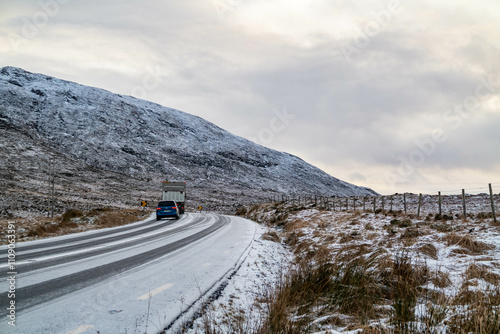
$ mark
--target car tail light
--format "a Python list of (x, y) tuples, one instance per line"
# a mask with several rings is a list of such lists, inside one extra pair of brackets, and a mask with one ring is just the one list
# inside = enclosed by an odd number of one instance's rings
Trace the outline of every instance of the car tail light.
[(160, 206), (159, 208), (158, 206), (156, 210), (161, 210)]
[(174, 206), (173, 208), (172, 206), (172, 209), (176, 209), (178, 208)]

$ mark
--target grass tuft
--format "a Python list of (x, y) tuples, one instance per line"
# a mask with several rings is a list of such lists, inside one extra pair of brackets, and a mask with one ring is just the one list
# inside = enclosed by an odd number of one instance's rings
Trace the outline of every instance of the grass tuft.
[(493, 246), (483, 242), (475, 240), (472, 236), (468, 235), (459, 235), (455, 233), (452, 233), (445, 236), (444, 239), (448, 246), (454, 245), (458, 246), (463, 249), (470, 254), (481, 254), (488, 250), (495, 248)]
[(431, 243), (426, 243), (418, 248), (417, 251), (435, 260), (439, 259), (438, 258), (437, 254), (438, 256), (437, 248)]

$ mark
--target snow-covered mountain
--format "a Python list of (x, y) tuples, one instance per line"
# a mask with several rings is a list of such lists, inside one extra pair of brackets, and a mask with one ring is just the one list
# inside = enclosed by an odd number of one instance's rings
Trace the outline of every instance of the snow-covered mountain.
[[(350, 184), (335, 178), (295, 156), (264, 147), (230, 133), (199, 117), (136, 98), (114, 94), (102, 89), (89, 87), (12, 67), (5, 67), (0, 70), (0, 150), (3, 162), (0, 166), (5, 173), (1, 183), (12, 193), (18, 185), (15, 180), (21, 180), (29, 190), (29, 181), (36, 182), (41, 190), (50, 170), (50, 156), (57, 177), (64, 181), (57, 182), (59, 191), (64, 191), (65, 181), (67, 189), (74, 188), (75, 182), (88, 189), (89, 197), (97, 192), (104, 196), (113, 192), (121, 198), (127, 198), (122, 192), (139, 197), (141, 192), (158, 191), (160, 179), (186, 180), (198, 201), (211, 197), (234, 199), (257, 196), (262, 198), (280, 194), (336, 195), (345, 196), (375, 194), (372, 190)], [(114, 187), (109, 186), (112, 182), (105, 178), (116, 178)], [(72, 194), (74, 190), (67, 190), (67, 195)], [(101, 185), (96, 188), (97, 180)]]

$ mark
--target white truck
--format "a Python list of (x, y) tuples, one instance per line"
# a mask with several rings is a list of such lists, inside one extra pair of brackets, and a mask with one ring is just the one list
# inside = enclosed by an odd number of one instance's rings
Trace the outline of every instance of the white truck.
[(186, 194), (186, 182), (178, 182), (162, 181), (162, 201), (172, 200), (176, 202), (179, 208), (179, 213), (182, 214), (184, 213), (184, 209)]

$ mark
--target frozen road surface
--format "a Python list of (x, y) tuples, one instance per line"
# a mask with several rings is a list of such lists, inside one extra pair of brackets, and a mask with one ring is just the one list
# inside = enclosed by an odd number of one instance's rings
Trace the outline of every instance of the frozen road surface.
[[(176, 329), (181, 322), (188, 319), (202, 300), (222, 287), (244, 260), (255, 238), (256, 226), (253, 222), (237, 217), (209, 214), (184, 214), (180, 220), (164, 220), (157, 222), (153, 219), (121, 227), (87, 232), (31, 242), (18, 243), (16, 247), (15, 296), (8, 297), (11, 286), (7, 280), (11, 275), (7, 263), (7, 246), (0, 246), (0, 296), (0, 333), (73, 333), (159, 333), (165, 328)], [(9, 306), (11, 301), (15, 301), (15, 327), (9, 324)]]

